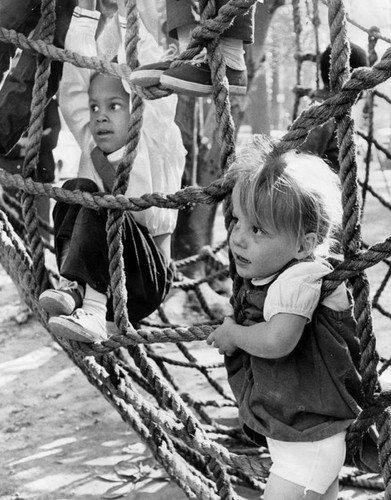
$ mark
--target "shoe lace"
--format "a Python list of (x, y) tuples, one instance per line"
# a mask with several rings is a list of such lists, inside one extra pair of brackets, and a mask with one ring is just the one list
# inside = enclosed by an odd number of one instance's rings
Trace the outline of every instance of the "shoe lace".
[[(96, 335), (100, 336), (100, 340), (105, 340), (107, 335), (105, 321), (102, 322), (99, 317), (98, 317), (94, 314), (90, 312), (85, 311), (83, 308), (78, 308), (72, 313), (72, 317), (75, 319), (82, 320), (87, 317), (92, 318), (95, 320), (94, 331)], [(99, 329), (101, 329), (101, 332), (99, 332)]]
[(77, 308), (79, 309), (75, 309), (75, 310), (72, 314), (73, 317), (77, 319), (80, 319), (87, 316), (93, 316), (92, 314), (87, 312), (83, 309), (81, 308)]
[(207, 63), (208, 59), (207, 54), (207, 52), (205, 51), (200, 52), (200, 53), (193, 57), (193, 59), (189, 60), (188, 63), (192, 65), (197, 66), (204, 63)]
[(161, 58), (161, 61), (167, 61), (172, 60), (178, 56), (179, 54), (179, 50), (176, 44), (173, 43), (172, 42), (164, 52)]
[(71, 281), (61, 276), (59, 282), (58, 286), (58, 290), (67, 291), (78, 290), (78, 283), (75, 281)]

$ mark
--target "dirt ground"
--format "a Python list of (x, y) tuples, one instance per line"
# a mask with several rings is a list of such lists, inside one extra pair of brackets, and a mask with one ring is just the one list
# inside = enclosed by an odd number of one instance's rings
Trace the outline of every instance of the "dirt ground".
[[(0, 391), (1, 398), (0, 415), (0, 500), (87, 500), (105, 498), (122, 498), (130, 500), (183, 500), (187, 497), (154, 461), (134, 431), (122, 421), (119, 415), (90, 383), (39, 323), (22, 311), (16, 288), (4, 270), (0, 267)], [(363, 487), (341, 486), (340, 499), (382, 499), (380, 491), (365, 488), (365, 482)], [(375, 322), (379, 332), (378, 343), (381, 354), (390, 358), (389, 322), (378, 315)], [(373, 208), (367, 216), (372, 233), (380, 216), (378, 208)], [(241, 499), (259, 499), (259, 493), (243, 489), (238, 492)], [(386, 235), (391, 234), (389, 213), (379, 220), (388, 222), (380, 224)], [(373, 282), (379, 284), (383, 274), (372, 273)], [(383, 300), (384, 308), (391, 303), (388, 293)], [(383, 172), (379, 177), (379, 186), (384, 186)], [(367, 233), (370, 238), (380, 239), (376, 235)]]
[[(0, 272), (0, 380), (2, 404), (0, 410), (0, 499), (5, 500), (49, 500), (113, 498), (135, 498), (181, 499), (186, 497), (174, 483), (168, 481), (163, 468), (153, 469), (155, 464), (136, 435), (85, 377), (40, 324), (31, 317), (26, 322), (20, 307), (18, 294), (11, 280), (1, 267)], [(121, 486), (123, 491), (111, 491)], [(121, 496), (132, 491), (131, 496)], [(136, 469), (138, 481), (134, 481)], [(121, 477), (114, 471), (121, 471)]]

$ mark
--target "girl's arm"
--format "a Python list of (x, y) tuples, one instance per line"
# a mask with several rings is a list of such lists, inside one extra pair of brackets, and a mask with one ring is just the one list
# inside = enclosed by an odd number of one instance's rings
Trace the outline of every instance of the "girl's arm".
[(296, 346), (303, 332), (306, 323), (310, 321), (319, 302), (323, 277), (331, 272), (331, 268), (321, 261), (301, 262), (285, 270), (270, 286), (264, 303), (263, 314), (265, 321), (248, 326), (237, 325), (233, 319), (229, 318), (209, 336), (207, 342), (216, 346), (220, 352), (231, 355), (238, 347), (254, 356), (266, 358), (278, 358), (288, 355)]
[(231, 318), (226, 318), (223, 324), (211, 333), (207, 340), (207, 344), (212, 344), (217, 348), (221, 354), (232, 355), (237, 347), (254, 356), (265, 358), (275, 359), (283, 357), (289, 354), (296, 346), (303, 332), (307, 319), (306, 317), (293, 314), (281, 313), (275, 315), (267, 322), (263, 322), (248, 326), (239, 325)]

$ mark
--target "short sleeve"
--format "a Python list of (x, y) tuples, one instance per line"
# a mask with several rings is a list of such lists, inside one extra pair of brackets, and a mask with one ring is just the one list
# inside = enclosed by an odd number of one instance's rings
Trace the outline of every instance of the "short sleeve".
[(321, 262), (315, 261), (299, 263), (289, 268), (285, 271), (273, 282), (268, 291), (264, 306), (264, 317), (267, 322), (275, 315), (279, 313), (295, 314), (306, 317), (309, 322), (312, 318), (313, 313), (319, 302), (322, 284), (322, 278), (326, 275), (331, 272), (330, 268)]

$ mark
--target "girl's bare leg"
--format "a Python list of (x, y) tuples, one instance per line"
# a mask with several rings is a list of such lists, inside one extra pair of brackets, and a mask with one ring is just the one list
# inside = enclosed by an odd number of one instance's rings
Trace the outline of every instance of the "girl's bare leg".
[(338, 478), (334, 481), (323, 495), (309, 490), (306, 491), (304, 487), (282, 478), (271, 473), (268, 479), (263, 496), (263, 500), (309, 500), (337, 500), (338, 496)]

